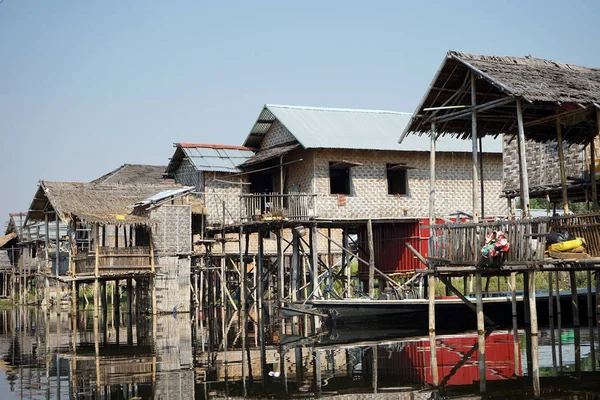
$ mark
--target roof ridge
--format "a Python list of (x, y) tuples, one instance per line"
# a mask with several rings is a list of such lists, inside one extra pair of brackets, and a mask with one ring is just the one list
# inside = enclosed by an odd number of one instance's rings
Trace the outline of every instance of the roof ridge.
[(317, 111), (323, 111), (346, 112), (352, 112), (375, 113), (388, 113), (392, 114), (409, 115), (413, 113), (388, 110), (363, 109), (343, 108), (322, 107), (306, 106), (283, 105), (279, 104), (265, 104), (265, 107), (269, 108), (270, 107), (286, 108), (293, 109), (299, 109)]

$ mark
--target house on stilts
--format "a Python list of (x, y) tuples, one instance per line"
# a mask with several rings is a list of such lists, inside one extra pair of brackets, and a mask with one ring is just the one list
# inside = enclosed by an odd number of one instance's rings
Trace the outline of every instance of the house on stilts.
[(193, 188), (171, 185), (133, 185), (122, 184), (108, 185), (81, 183), (41, 181), (27, 215), (27, 221), (42, 223), (46, 232), (51, 232), (50, 227), (65, 224), (67, 231), (63, 236), (60, 229), (54, 229), (55, 238), (45, 235), (44, 247), (37, 252), (39, 267), (35, 295), (48, 305), (70, 297), (73, 308), (77, 309), (77, 295), (82, 284), (94, 284), (94, 307), (96, 314), (101, 306), (107, 307), (107, 288), (114, 290), (116, 295), (114, 307), (118, 307), (120, 285), (124, 281), (127, 293), (127, 308), (131, 313), (135, 286), (135, 304), (139, 312), (170, 312), (174, 310), (189, 311), (189, 281), (191, 242), (191, 207), (186, 198)]
[[(598, 208), (596, 169), (597, 138), (600, 130), (600, 70), (530, 57), (522, 58), (478, 55), (449, 51), (415, 112), (401, 134), (400, 143), (421, 136), (427, 137), (431, 146), (430, 160), (431, 166), (429, 206), (430, 231), (425, 273), (428, 277), (430, 345), (435, 347), (435, 314), (434, 291), (435, 280), (439, 279), (455, 293), (459, 293), (448, 278), (475, 275), (476, 287), (476, 306), (463, 299), (477, 314), (479, 377), (481, 392), (486, 390), (485, 367), (485, 329), (490, 321), (485, 322), (482, 301), (482, 277), (509, 276), (512, 290), (514, 331), (516, 336), (516, 273), (523, 273), (525, 310), (531, 339), (527, 343), (527, 357), (534, 396), (540, 395), (535, 272), (548, 274), (551, 311), (553, 290), (559, 271), (568, 271), (572, 293), (573, 326), (579, 327), (579, 309), (577, 295), (576, 271), (587, 271), (588, 316), (594, 315), (592, 297), (592, 272), (600, 270), (600, 215)], [(440, 141), (443, 137), (472, 144), (472, 165), (470, 177), (471, 210), (474, 218), (468, 223), (437, 223), (446, 201), (440, 201), (438, 175), (445, 173), (438, 160)], [(504, 195), (511, 200), (518, 196), (524, 219), (482, 221), (480, 211), (484, 198), (481, 192), (478, 145), (486, 137), (504, 135)], [(511, 247), (496, 268), (482, 268), (480, 251), (488, 233), (499, 229), (509, 236)], [(547, 251), (547, 236), (553, 230), (566, 231), (586, 241), (585, 255)], [(529, 218), (531, 196), (546, 197), (551, 202), (564, 204), (565, 215), (533, 219)], [(585, 213), (568, 214), (569, 193), (590, 200), (592, 210)], [(436, 352), (430, 351), (433, 383), (438, 384)], [(581, 371), (581, 359), (576, 355), (575, 364), (576, 375)], [(579, 347), (579, 338), (575, 337), (575, 348)]]

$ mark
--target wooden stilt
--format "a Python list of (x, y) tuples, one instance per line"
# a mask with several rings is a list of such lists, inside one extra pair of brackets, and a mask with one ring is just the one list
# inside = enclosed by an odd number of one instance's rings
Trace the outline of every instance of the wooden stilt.
[(555, 272), (556, 290), (556, 314), (557, 326), (558, 348), (558, 367), (559, 371), (562, 371), (562, 364), (563, 366), (562, 357), (562, 341), (561, 337), (562, 333), (562, 326), (561, 328), (562, 323), (561, 306), (560, 292), (560, 288), (559, 271)]
[(321, 294), (319, 280), (318, 239), (317, 224), (312, 224), (310, 234), (310, 242), (311, 250), (310, 248), (311, 261), (311, 265), (313, 270), (312, 279), (312, 286), (313, 298), (319, 298)]
[(512, 326), (513, 336), (513, 349), (514, 365), (515, 371), (519, 371), (520, 367), (520, 347), (518, 329), (518, 319), (516, 295), (516, 272), (511, 272), (510, 276), (511, 296), (512, 320), (513, 328)]
[(77, 300), (78, 302), (77, 293), (77, 285), (76, 281), (72, 281), (71, 283), (71, 287), (72, 307), (72, 313), (75, 317), (77, 313)]
[[(351, 285), (352, 279), (351, 272), (351, 267), (348, 255), (345, 251), (342, 251), (342, 267), (345, 271), (346, 280), (346, 284), (345, 297), (350, 299), (352, 296), (352, 292)], [(348, 248), (348, 228), (344, 227), (342, 230), (342, 245), (344, 248)]]
[(368, 294), (370, 298), (375, 298), (374, 283), (375, 261), (372, 224), (370, 218), (367, 222), (367, 230), (369, 253), (369, 266), (368, 289)]
[(263, 295), (264, 289), (263, 285), (264, 279), (263, 275), (264, 251), (263, 236), (264, 232), (259, 229), (258, 232), (258, 246), (257, 269), (256, 273), (257, 277), (257, 283), (258, 319), (259, 330), (258, 333), (258, 340), (260, 344), (260, 367), (263, 386), (266, 382), (266, 370), (265, 366), (266, 362), (265, 331), (263, 308), (264, 308), (263, 302), (264, 300)]
[(538, 354), (538, 329), (537, 314), (535, 290), (535, 272), (529, 272), (530, 276), (528, 293), (529, 297), (531, 336), (532, 374), (533, 393), (536, 398), (540, 396), (540, 382), (539, 380), (540, 376)]
[[(378, 347), (377, 345), (373, 345), (371, 346), (372, 354), (372, 384), (374, 394), (378, 393)], [(437, 366), (436, 369), (436, 376), (434, 380), (435, 383), (437, 380)], [(432, 370), (433, 372), (433, 368), (432, 366)], [(437, 383), (433, 384), (437, 385)]]
[(523, 273), (523, 288), (524, 294), (523, 298), (524, 306), (524, 310), (525, 322), (527, 326), (530, 322), (530, 315), (529, 294), (529, 274), (525, 273)]
[(100, 245), (99, 241), (100, 237), (99, 232), (99, 224), (95, 223), (94, 226), (94, 233), (95, 231), (94, 238), (95, 253), (94, 276), (95, 276), (94, 283), (94, 318), (97, 318), (99, 314), (99, 280), (98, 282), (99, 274), (99, 261)]
[(119, 279), (114, 281), (113, 290), (112, 300), (113, 302), (113, 313), (115, 316), (119, 315), (120, 295)]
[(577, 378), (580, 378), (581, 368), (581, 360), (580, 335), (580, 324), (579, 311), (578, 298), (576, 278), (575, 271), (569, 271), (570, 276), (571, 294), (572, 305), (573, 313), (573, 324), (575, 340), (575, 371)]
[(277, 303), (280, 307), (284, 305), (285, 292), (284, 290), (285, 284), (285, 270), (284, 255), (282, 243), (283, 237), (283, 228), (280, 227), (276, 232), (277, 244), (277, 253), (278, 257), (277, 261), (278, 273), (278, 279), (277, 283), (278, 295)]
[(482, 280), (481, 273), (476, 273), (475, 277), (476, 293), (477, 322), (478, 342), (478, 356), (479, 368), (480, 388), (480, 392), (483, 393), (486, 391), (486, 381), (485, 358), (485, 331), (483, 307), (482, 296)]
[(291, 271), (291, 280), (290, 284), (291, 298), (292, 302), (297, 301), (298, 297), (298, 292), (297, 294), (298, 286), (298, 281), (299, 255), (299, 237), (298, 233), (296, 229), (292, 229), (292, 248)]
[(551, 339), (553, 370), (554, 375), (557, 375), (557, 368), (556, 349), (555, 344), (554, 309), (554, 300), (553, 277), (553, 273), (551, 270), (548, 274), (548, 292), (549, 296), (548, 301), (548, 309), (549, 321), (550, 335)]
[(133, 299), (133, 287), (132, 278), (127, 278), (126, 283), (126, 312), (131, 315), (130, 316), (129, 318), (131, 319)]
[(432, 374), (432, 382), (436, 387), (439, 383), (437, 360), (436, 350), (435, 329), (435, 276), (432, 274), (428, 274), (428, 287), (429, 309), (428, 311), (429, 329), (430, 361)]

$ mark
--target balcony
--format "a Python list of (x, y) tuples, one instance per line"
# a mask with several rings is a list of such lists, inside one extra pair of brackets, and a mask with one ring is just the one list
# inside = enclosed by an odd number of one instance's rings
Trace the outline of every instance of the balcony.
[(241, 195), (241, 221), (244, 223), (265, 221), (281, 219), (294, 220), (306, 220), (316, 217), (316, 194), (298, 193), (286, 194), (270, 193), (268, 194), (251, 194)]
[[(104, 274), (117, 274), (127, 272), (146, 272), (151, 270), (151, 259), (150, 248), (146, 246), (137, 246), (133, 247), (120, 248), (104, 247), (100, 247), (98, 260), (99, 262), (99, 272), (101, 276)], [(93, 275), (95, 267), (95, 252), (77, 254), (75, 258), (75, 269), (76, 275)]]
[(587, 253), (593, 257), (600, 257), (600, 213), (590, 213), (588, 214), (574, 214), (563, 216), (522, 220), (508, 220), (478, 223), (457, 223), (432, 225), (434, 232), (429, 255), (436, 263), (454, 265), (475, 265), (479, 262), (481, 249), (485, 242), (485, 236), (495, 230), (501, 230), (506, 234), (510, 244), (510, 250), (505, 254), (504, 265), (526, 265), (547, 263), (548, 257), (545, 252), (546, 248), (546, 234), (551, 231), (568, 231), (576, 237), (585, 238), (587, 245)]

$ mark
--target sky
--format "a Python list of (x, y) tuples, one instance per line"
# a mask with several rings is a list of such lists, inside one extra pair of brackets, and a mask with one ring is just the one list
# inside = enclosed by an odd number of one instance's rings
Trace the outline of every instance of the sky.
[(7, 221), (9, 212), (27, 211), (40, 180), (88, 182), (126, 163), (166, 165), (173, 152), (173, 142), (242, 144), (265, 103), (403, 111), (414, 111), (449, 49), (482, 54), (536, 57), (600, 68), (600, 1), (512, 1), (210, 1), (162, 1), (0, 0), (0, 222)]

